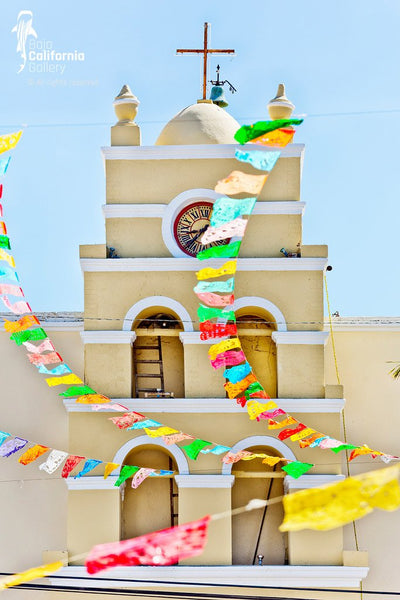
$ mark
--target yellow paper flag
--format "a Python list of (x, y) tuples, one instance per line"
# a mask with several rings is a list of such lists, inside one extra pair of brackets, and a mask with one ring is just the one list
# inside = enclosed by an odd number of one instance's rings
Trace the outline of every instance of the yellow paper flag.
[(104, 477), (104, 479), (108, 479), (107, 478), (111, 473), (113, 471), (120, 465), (117, 463), (108, 462), (105, 466)]
[(266, 403), (261, 403), (255, 400), (251, 400), (247, 402), (246, 406), (250, 419), (250, 420), (254, 420), (261, 414), (268, 411), (271, 411), (277, 408), (277, 404), (273, 401), (270, 401)]
[(212, 345), (208, 351), (209, 359), (214, 361), (218, 354), (222, 353), (229, 350), (236, 348), (241, 348), (240, 340), (237, 338), (233, 338), (231, 339), (225, 340), (218, 343)]
[(65, 565), (61, 560), (56, 562), (29, 569), (23, 572), (0, 579), (0, 590), (8, 588), (15, 586), (40, 578), (45, 577), (61, 569)]
[(14, 148), (17, 144), (22, 134), (22, 130), (17, 132), (0, 136), (0, 153), (3, 153)]
[(280, 527), (280, 531), (298, 531), (306, 528), (318, 530), (329, 530), (346, 524), (367, 515), (375, 508), (386, 510), (394, 510), (400, 507), (400, 487), (398, 481), (400, 466), (391, 467), (348, 478), (338, 483), (317, 488), (304, 490), (284, 496), (283, 503), (285, 514), (283, 522)]
[(152, 430), (148, 428), (144, 428), (144, 430), (148, 436), (154, 438), (172, 434), (179, 433), (179, 431), (170, 427), (166, 426), (163, 426), (156, 429)]
[(236, 272), (237, 264), (237, 260), (231, 260), (224, 263), (221, 267), (217, 269), (209, 267), (200, 270), (196, 274), (198, 280), (203, 280), (211, 278), (214, 278), (226, 275), (233, 274)]
[(4, 260), (13, 268), (15, 268), (15, 261), (12, 255), (11, 255), (2, 248), (0, 248), (0, 260)]
[(67, 385), (82, 384), (83, 382), (78, 376), (74, 374), (69, 374), (71, 375), (62, 376), (58, 377), (46, 378), (46, 381), (49, 387), (51, 387), (64, 384)]

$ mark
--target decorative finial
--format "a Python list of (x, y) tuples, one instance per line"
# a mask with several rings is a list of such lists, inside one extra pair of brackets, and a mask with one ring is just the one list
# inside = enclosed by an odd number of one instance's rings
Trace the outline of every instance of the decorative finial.
[(285, 119), (290, 118), (296, 106), (286, 97), (284, 84), (278, 84), (278, 89), (276, 95), (267, 105), (268, 110), (271, 120), (280, 119)]
[(129, 85), (124, 85), (119, 93), (115, 98), (113, 104), (115, 113), (118, 119), (118, 124), (120, 125), (129, 124), (133, 123), (138, 111), (138, 106), (140, 103), (136, 96), (132, 92)]

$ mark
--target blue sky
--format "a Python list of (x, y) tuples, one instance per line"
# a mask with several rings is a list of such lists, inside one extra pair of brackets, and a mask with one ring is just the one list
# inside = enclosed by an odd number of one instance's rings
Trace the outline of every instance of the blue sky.
[[(32, 0), (27, 3), (1, 1), (0, 6), (0, 133), (7, 133), (26, 123), (24, 135), (15, 153), (5, 182), (4, 211), (21, 280), (33, 310), (82, 310), (83, 288), (78, 257), (78, 244), (105, 242), (101, 205), (105, 202), (103, 168), (99, 148), (109, 143), (109, 127), (115, 120), (111, 102), (123, 84), (128, 83), (141, 102), (137, 121), (142, 126), (143, 144), (153, 144), (162, 127), (174, 114), (200, 97), (200, 58), (175, 55), (175, 48), (201, 46), (204, 21), (210, 21), (212, 46), (235, 48), (236, 56), (210, 59), (210, 74), (220, 61), (223, 78), (229, 79), (239, 91), (229, 98), (229, 112), (241, 123), (267, 118), (266, 103), (275, 93), (278, 82), (286, 82), (287, 94), (296, 105), (296, 112), (308, 115), (295, 140), (306, 144), (302, 197), (306, 204), (303, 243), (327, 243), (333, 271), (328, 274), (332, 309), (343, 315), (399, 315), (398, 243), (400, 186), (398, 174), (398, 141), (400, 137), (400, 67), (398, 39), (400, 6), (397, 0), (338, 0), (328, 5), (315, 0), (276, 2), (267, 1), (218, 3), (206, 0), (201, 3), (159, 0), (70, 1), (66, 3)], [(48, 41), (56, 51), (84, 51), (86, 60), (68, 64), (63, 75), (29, 73), (28, 66), (17, 75), (21, 60), (16, 51), (16, 34), (11, 32), (20, 10), (31, 10), (38, 39)]]

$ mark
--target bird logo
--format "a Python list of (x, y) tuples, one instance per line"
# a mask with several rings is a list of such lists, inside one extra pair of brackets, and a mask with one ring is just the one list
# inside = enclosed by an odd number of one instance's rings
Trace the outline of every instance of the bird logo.
[(17, 36), (17, 47), (16, 51), (20, 54), (23, 62), (20, 66), (18, 73), (20, 73), (25, 67), (27, 58), (26, 49), (27, 40), (30, 35), (37, 39), (37, 32), (32, 28), (33, 13), (28, 10), (23, 10), (19, 12), (17, 19), (17, 23), (10, 32), (15, 32)]

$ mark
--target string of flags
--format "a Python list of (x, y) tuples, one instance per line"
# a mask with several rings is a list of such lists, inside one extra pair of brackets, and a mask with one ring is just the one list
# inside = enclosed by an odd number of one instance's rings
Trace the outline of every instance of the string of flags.
[[(282, 441), (298, 442), (300, 448), (315, 447), (331, 450), (336, 453), (350, 449), (349, 461), (361, 455), (369, 455), (373, 458), (380, 457), (385, 464), (398, 457), (370, 448), (366, 445), (358, 446), (335, 439), (306, 425), (284, 411), (270, 398), (257, 378), (242, 349), (237, 330), (235, 314), (233, 309), (235, 276), (238, 254), (248, 221), (260, 192), (269, 174), (274, 167), (282, 151), (276, 149), (286, 146), (293, 138), (295, 130), (292, 126), (303, 123), (298, 119), (283, 119), (272, 121), (261, 121), (251, 125), (242, 126), (235, 134), (235, 138), (244, 148), (236, 149), (235, 158), (250, 165), (257, 169), (266, 171), (266, 175), (251, 175), (235, 170), (217, 183), (214, 190), (224, 195), (215, 201), (210, 219), (210, 225), (201, 238), (201, 243), (205, 245), (211, 242), (225, 240), (226, 244), (208, 248), (198, 253), (197, 258), (202, 261), (208, 259), (225, 258), (229, 259), (219, 268), (204, 267), (196, 273), (199, 282), (193, 290), (201, 302), (198, 311), (202, 340), (212, 339), (221, 340), (210, 346), (208, 353), (211, 365), (215, 369), (224, 368), (223, 375), (227, 381), (224, 385), (227, 396), (246, 409), (251, 420), (265, 420), (270, 431), (280, 430), (277, 437)], [(227, 196), (251, 192), (252, 197), (235, 199)], [(230, 275), (228, 279), (220, 278)]]
[[(269, 500), (252, 499), (246, 506), (219, 514), (207, 515), (195, 521), (143, 535), (135, 538), (94, 546), (86, 556), (85, 563), (87, 572), (92, 575), (113, 567), (146, 565), (147, 566), (164, 566), (176, 564), (182, 559), (196, 556), (202, 553), (206, 545), (209, 525), (211, 521), (234, 516), (243, 512), (262, 508), (283, 501), (284, 517), (280, 531), (297, 531), (308, 528), (315, 530), (329, 530), (346, 524), (365, 516), (377, 508), (387, 511), (392, 511), (400, 508), (400, 492), (399, 479), (400, 465), (397, 465), (351, 477), (337, 483), (299, 491)], [(62, 560), (37, 567), (0, 579), (0, 591), (12, 587), (52, 574), (64, 566)], [(71, 557), (69, 562), (74, 562), (86, 555)]]
[[(235, 275), (238, 254), (247, 219), (242, 218), (253, 210), (258, 195), (281, 151), (264, 150), (263, 146), (283, 147), (292, 139), (295, 131), (293, 125), (301, 124), (301, 120), (289, 119), (284, 122), (278, 121), (261, 122), (240, 128), (236, 134), (236, 139), (240, 142), (252, 141), (246, 147), (252, 158), (244, 157), (242, 150), (237, 150), (237, 159), (249, 162), (254, 166), (257, 161), (263, 170), (268, 162), (268, 172), (258, 175), (249, 175), (236, 170), (216, 184), (216, 189), (221, 193), (254, 193), (254, 197), (239, 200), (225, 196), (215, 202), (210, 224), (211, 233), (214, 237), (231, 235), (230, 222), (239, 220), (242, 234), (239, 239), (229, 238), (227, 244), (210, 248), (198, 254), (200, 260), (217, 257), (230, 258), (218, 269), (206, 267), (197, 273), (198, 281), (203, 284), (195, 291), (203, 304), (198, 309), (201, 339), (227, 338), (210, 347), (210, 362), (214, 369), (224, 367), (224, 375), (228, 380), (224, 387), (231, 398), (247, 410), (251, 419), (267, 419), (270, 430), (290, 425), (296, 426), (282, 430), (277, 436), (282, 440), (298, 441), (301, 447), (314, 447), (329, 448), (336, 452), (351, 448), (350, 460), (361, 454), (379, 455), (386, 462), (396, 457), (362, 446), (355, 446), (335, 440), (299, 422), (277, 406), (267, 395), (253, 373), (241, 348), (237, 333), (233, 308), (233, 296), (234, 276), (221, 284), (205, 281), (225, 275)], [(94, 411), (108, 409), (123, 412), (126, 408), (112, 402), (110, 398), (97, 392), (85, 384), (66, 364), (25, 300), (14, 302), (13, 297), (24, 297), (12, 255), (5, 251), (11, 249), (10, 239), (5, 233), (0, 235), (0, 260), (7, 263), (0, 270), (0, 298), (10, 310), (19, 316), (18, 321), (5, 321), (4, 326), (10, 337), (17, 345), (26, 347), (29, 362), (42, 374), (46, 375), (45, 381), (50, 387), (67, 386), (59, 395), (65, 398), (75, 398), (77, 403), (91, 404)], [(150, 438), (161, 437), (166, 444), (177, 444), (185, 440), (192, 440), (181, 447), (190, 459), (196, 460), (200, 454), (212, 453), (216, 455), (225, 454), (222, 460), (229, 463), (261, 457), (269, 465), (278, 457), (262, 456), (246, 451), (232, 453), (228, 446), (196, 438), (184, 432), (176, 430), (143, 415), (127, 412), (121, 416), (110, 419), (121, 429), (142, 429)], [(314, 464), (297, 461), (288, 462), (281, 468), (294, 477), (298, 477), (312, 468)], [(0, 135), (0, 147), (9, 149), (17, 144), (21, 136), (19, 132), (6, 137), (5, 142)], [(281, 421), (274, 420), (279, 415), (286, 417)], [(256, 399), (270, 400), (263, 404)], [(3, 222), (2, 231), (8, 231)], [(8, 167), (10, 157), (6, 159)], [(1, 216), (3, 211), (0, 203)]]

